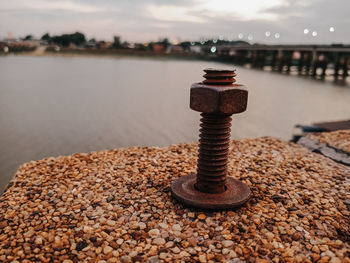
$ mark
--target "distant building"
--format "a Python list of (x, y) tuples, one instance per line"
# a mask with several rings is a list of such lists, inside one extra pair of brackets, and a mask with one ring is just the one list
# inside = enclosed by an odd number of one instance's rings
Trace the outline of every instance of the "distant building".
[(201, 46), (195, 45), (197, 46), (190, 46), (189, 49), (190, 47), (190, 52), (196, 54), (201, 54), (203, 51)]
[(167, 49), (166, 48), (166, 53), (179, 54), (183, 54), (185, 52), (183, 48), (181, 47), (183, 46), (177, 45), (169, 45)]
[(36, 47), (40, 46), (41, 42), (40, 44), (40, 40), (30, 39), (31, 40), (26, 40), (22, 41), (22, 44), (27, 46), (30, 47)]
[(152, 46), (154, 52), (157, 53), (163, 53), (165, 50), (163, 45), (159, 44), (153, 44), (153, 48)]

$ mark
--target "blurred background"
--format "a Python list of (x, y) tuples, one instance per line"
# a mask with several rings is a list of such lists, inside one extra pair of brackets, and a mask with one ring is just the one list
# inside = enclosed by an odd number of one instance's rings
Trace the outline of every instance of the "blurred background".
[(204, 68), (236, 68), (237, 82), (245, 85), (250, 93), (247, 112), (233, 116), (232, 129), (232, 138), (274, 136), (289, 141), (295, 132), (295, 124), (310, 125), (316, 122), (350, 120), (350, 91), (348, 74), (350, 55), (350, 18), (348, 14), (350, 2), (345, 0), (334, 1), (314, 0), (295, 1), (289, 0), (246, 1), (212, 0), (128, 0), (122, 1), (99, 0), (14, 0), (0, 2), (0, 193), (4, 189), (18, 167), (22, 163), (47, 157), (133, 146), (164, 146), (184, 142), (198, 141), (199, 114), (189, 109), (190, 84), (203, 80)]

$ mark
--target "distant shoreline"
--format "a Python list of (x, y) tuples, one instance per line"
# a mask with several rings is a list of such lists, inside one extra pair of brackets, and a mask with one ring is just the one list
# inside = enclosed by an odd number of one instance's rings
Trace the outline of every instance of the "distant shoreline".
[(113, 57), (128, 57), (147, 58), (184, 60), (203, 61), (207, 61), (227, 63), (233, 63), (222, 58), (200, 55), (184, 53), (157, 53), (149, 51), (122, 50), (102, 50), (80, 49), (76, 49), (64, 48), (59, 51), (57, 51), (50, 49), (43, 50), (39, 52), (36, 50), (28, 52), (29, 51), (24, 51), (5, 53), (1, 52), (0, 56), (16, 55), (37, 56), (90, 56)]

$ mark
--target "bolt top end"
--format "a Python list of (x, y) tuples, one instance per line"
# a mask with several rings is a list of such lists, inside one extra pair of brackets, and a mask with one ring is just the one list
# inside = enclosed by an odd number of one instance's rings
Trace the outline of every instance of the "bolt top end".
[(236, 81), (234, 77), (236, 76), (234, 68), (233, 70), (227, 70), (213, 69), (209, 68), (204, 70), (206, 74), (202, 76), (206, 79), (201, 82), (206, 85), (213, 85), (218, 86), (222, 85), (224, 86), (233, 84)]

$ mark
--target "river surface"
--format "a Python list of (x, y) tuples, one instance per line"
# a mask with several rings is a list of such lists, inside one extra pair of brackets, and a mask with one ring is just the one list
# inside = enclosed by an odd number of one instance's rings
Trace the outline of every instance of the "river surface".
[[(0, 193), (21, 163), (46, 157), (132, 146), (165, 146), (182, 142), (198, 141), (199, 113), (189, 110), (189, 93), (191, 83), (201, 81), (204, 67), (225, 68), (229, 65), (213, 62), (146, 58), (81, 56), (2, 56), (0, 60)], [(269, 135), (289, 140), (292, 136), (295, 124), (308, 124), (319, 121), (330, 121), (350, 118), (350, 85), (336, 85), (329, 81), (319, 81), (304, 77), (282, 75), (282, 74), (237, 67), (237, 82), (246, 85), (249, 92), (248, 108), (246, 112), (233, 116), (232, 129), (232, 138), (255, 137)]]

